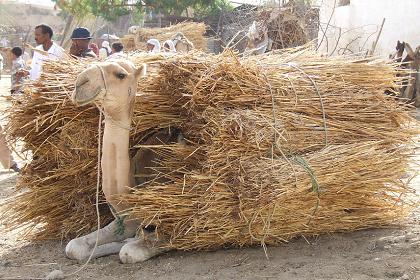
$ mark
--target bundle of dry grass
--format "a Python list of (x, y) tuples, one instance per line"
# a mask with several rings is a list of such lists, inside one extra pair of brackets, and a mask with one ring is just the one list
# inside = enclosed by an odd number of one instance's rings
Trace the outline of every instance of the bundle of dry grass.
[[(152, 85), (150, 89), (159, 89), (162, 96), (167, 96), (183, 120), (178, 123), (192, 143), (188, 149), (155, 148), (165, 156), (162, 164), (173, 169), (167, 176), (171, 183), (161, 184), (153, 181), (122, 199), (134, 204), (133, 212), (145, 225), (152, 224), (157, 226), (159, 236), (168, 237), (166, 247), (181, 249), (212, 249), (225, 246), (240, 246), (256, 244), (275, 244), (298, 236), (385, 226), (403, 218), (412, 205), (406, 198), (413, 192), (401, 179), (409, 171), (408, 164), (409, 147), (418, 130), (406, 107), (385, 96), (383, 92), (396, 84), (397, 69), (380, 61), (343, 58), (323, 58), (305, 50), (240, 59), (231, 53), (226, 53), (219, 56), (172, 61), (163, 65), (156, 85)], [(138, 118), (144, 129), (150, 129), (154, 124)], [(148, 116), (149, 105), (139, 108)]]
[[(418, 131), (407, 107), (384, 95), (384, 90), (398, 87), (397, 67), (373, 59), (323, 58), (303, 48), (269, 55), (241, 59), (229, 52), (219, 55), (191, 54), (162, 61), (161, 57), (136, 56), (131, 58), (135, 63), (154, 62), (156, 71), (147, 80), (139, 81), (139, 90), (144, 93), (136, 98), (131, 144), (133, 148), (141, 147), (147, 135), (162, 128), (175, 127), (182, 128), (188, 145), (158, 145), (150, 148), (160, 155), (160, 163), (164, 168), (155, 168), (156, 177), (166, 177), (165, 184), (153, 179), (120, 199), (133, 203), (132, 214), (147, 224), (156, 224), (158, 234), (167, 240), (166, 247), (181, 249), (209, 249), (227, 246), (242, 246), (256, 244), (275, 244), (298, 236), (385, 226), (402, 219), (412, 205), (407, 197), (413, 192), (401, 178), (407, 173), (411, 140)], [(42, 92), (41, 97), (33, 99), (28, 96), (15, 105), (10, 115), (9, 134), (13, 140), (21, 139), (36, 158), (23, 173), (20, 188), (26, 190), (7, 204), (8, 211), (1, 216), (10, 227), (42, 223), (41, 231), (30, 228), (31, 237), (40, 238), (68, 237), (87, 232), (96, 225), (93, 210), (97, 158), (96, 139), (98, 113), (95, 108), (75, 108), (68, 100), (67, 94), (72, 90), (75, 74), (86, 67), (83, 63), (52, 63), (47, 68), (35, 90)], [(103, 204), (103, 223), (111, 218)]]
[(139, 49), (146, 50), (146, 43), (148, 39), (154, 38), (159, 40), (163, 44), (167, 40), (172, 40), (178, 33), (182, 33), (189, 41), (193, 43), (195, 49), (205, 51), (207, 48), (207, 41), (204, 35), (206, 28), (205, 23), (186, 22), (182, 23), (163, 28), (141, 28), (135, 36), (135, 40), (136, 48)]
[(273, 9), (273, 10), (261, 12), (259, 18), (265, 21), (268, 31), (267, 33), (269, 38), (272, 40), (272, 45), (271, 49), (275, 50), (278, 49), (290, 48), (300, 46), (306, 44), (310, 40), (307, 35), (305, 31), (304, 23), (304, 18), (300, 18), (292, 9), (286, 9), (282, 10)]
[(245, 157), (240, 164), (234, 164), (230, 169), (225, 165), (225, 171), (215, 175), (210, 170), (202, 171), (197, 170), (171, 177), (172, 183), (164, 185), (152, 184), (125, 197), (128, 202), (137, 203), (132, 212), (139, 218), (144, 220), (144, 224), (157, 224), (161, 237), (168, 237), (166, 246), (170, 248), (185, 249), (211, 249), (228, 246), (241, 246), (259, 244), (276, 244), (303, 235), (309, 236), (317, 234), (341, 231), (350, 231), (366, 228), (388, 226), (405, 216), (410, 208), (406, 200), (407, 195), (412, 191), (399, 179), (406, 169), (407, 162), (401, 159), (406, 156), (402, 150), (383, 149), (379, 142), (366, 142), (362, 144), (331, 146), (325, 149), (298, 157), (249, 158)]

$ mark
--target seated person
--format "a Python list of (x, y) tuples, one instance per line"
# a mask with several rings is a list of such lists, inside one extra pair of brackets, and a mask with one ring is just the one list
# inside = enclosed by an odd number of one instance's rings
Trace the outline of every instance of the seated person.
[(169, 52), (176, 53), (176, 50), (174, 42), (171, 40), (166, 40), (163, 45), (163, 48), (164, 52)]
[(147, 51), (151, 53), (159, 53), (161, 49), (160, 42), (156, 39), (148, 39), (146, 47), (147, 47)]
[(104, 41), (102, 42), (102, 46), (99, 50), (99, 57), (100, 59), (104, 59), (108, 57), (110, 55), (111, 55), (112, 50), (111, 49), (109, 46), (109, 42), (108, 41)]
[(112, 52), (108, 59), (123, 58), (127, 58), (127, 56), (123, 51), (124, 46), (123, 45), (121, 42), (114, 42), (111, 47), (112, 48)]

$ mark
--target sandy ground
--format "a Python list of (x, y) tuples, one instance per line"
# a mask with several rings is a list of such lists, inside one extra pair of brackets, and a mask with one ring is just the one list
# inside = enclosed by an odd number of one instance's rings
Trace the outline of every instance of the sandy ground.
[[(264, 252), (261, 248), (249, 248), (208, 252), (170, 252), (143, 263), (128, 265), (120, 264), (117, 256), (111, 256), (94, 260), (82, 271), (65, 279), (114, 279), (118, 280), (145, 279), (300, 279), (308, 280), (313, 279), (367, 279), (420, 279), (420, 209), (418, 209), (403, 228), (394, 229), (366, 230), (352, 233), (324, 235), (307, 241), (302, 238), (280, 246), (268, 248), (269, 259), (266, 259)], [(81, 267), (77, 262), (66, 259), (64, 255), (64, 244), (58, 241), (30, 244), (17, 240), (15, 233), (9, 232), (0, 237), (0, 279), (35, 279), (44, 277), (53, 269), (61, 269), (66, 273), (70, 273)], [(0, 202), (13, 194), (16, 177), (15, 173), (0, 169)], [(8, 82), (4, 77), (0, 82), (0, 95), (7, 95)], [(412, 183), (420, 193), (420, 177)], [(3, 97), (0, 101), (0, 107), (8, 105)], [(420, 164), (420, 153), (417, 157)], [(420, 120), (420, 110), (417, 115)]]

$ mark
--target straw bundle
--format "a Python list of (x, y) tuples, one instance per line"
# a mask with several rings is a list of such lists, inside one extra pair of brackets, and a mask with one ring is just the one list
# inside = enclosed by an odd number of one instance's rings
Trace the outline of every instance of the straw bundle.
[(135, 36), (130, 34), (128, 35), (124, 35), (124, 37), (120, 38), (121, 43), (123, 44), (125, 52), (126, 51), (132, 51), (136, 50)]
[[(193, 118), (184, 124), (190, 126), (198, 122), (197, 126), (192, 128), (192, 133), (202, 139), (208, 139), (207, 144), (215, 140), (213, 131), (239, 113), (242, 125), (251, 126), (249, 130), (261, 135), (265, 146), (259, 147), (264, 150), (271, 146), (272, 141), (276, 136), (277, 144), (286, 152), (305, 152), (321, 148), (326, 144), (339, 144), (359, 142), (363, 140), (379, 140), (402, 143), (408, 141), (412, 135), (412, 129), (403, 125), (411, 120), (409, 114), (403, 113), (406, 109), (382, 94), (390, 85), (395, 86), (395, 69), (380, 62), (371, 61), (367, 64), (362, 61), (336, 58), (332, 60), (309, 54), (304, 50), (297, 53), (282, 52), (276, 55), (246, 58), (239, 61), (234, 54), (201, 58), (196, 58), (191, 62), (185, 59), (163, 65), (156, 85), (152, 85), (161, 95), (171, 97), (167, 104), (181, 104), (178, 106), (187, 109), (182, 111), (177, 107), (173, 112), (183, 112)], [(159, 108), (151, 108), (145, 106), (140, 110), (146, 115), (159, 112)], [(204, 121), (206, 131), (200, 131)], [(147, 127), (148, 123), (142, 120), (143, 126)], [(218, 124), (215, 129), (209, 124)], [(162, 112), (163, 117), (168, 113)], [(227, 130), (232, 129), (228, 124)]]
[[(212, 249), (224, 246), (240, 246), (258, 244), (273, 244), (291, 239), (297, 236), (384, 226), (404, 217), (410, 205), (402, 199), (412, 192), (400, 179), (408, 169), (407, 147), (418, 130), (412, 126), (413, 120), (407, 112), (408, 108), (396, 103), (382, 93), (391, 86), (395, 86), (397, 69), (376, 60), (365, 61), (346, 58), (323, 58), (304, 50), (296, 52), (283, 52), (276, 55), (247, 58), (240, 60), (233, 54), (226, 53), (220, 56), (179, 60), (163, 64), (156, 84), (142, 91), (158, 89), (179, 116), (175, 125), (181, 126), (190, 141), (195, 143), (190, 149), (166, 151), (162, 163), (166, 167), (172, 167), (172, 172), (167, 173), (171, 183), (163, 184), (152, 181), (143, 188), (123, 197), (126, 202), (134, 204), (133, 214), (145, 224), (156, 224), (160, 235), (168, 238), (165, 247), (181, 249)], [(154, 124), (139, 119), (143, 129), (150, 129)], [(154, 106), (154, 113), (165, 116), (167, 108), (161, 111)], [(149, 105), (139, 107), (148, 116)], [(197, 164), (186, 164), (184, 158)]]
[(146, 43), (148, 39), (154, 38), (159, 40), (162, 45), (164, 41), (172, 39), (176, 34), (181, 33), (191, 42), (193, 43), (195, 49), (203, 51), (207, 49), (207, 42), (204, 36), (205, 30), (206, 32), (206, 27), (204, 23), (186, 22), (163, 28), (141, 28), (136, 35), (136, 48), (146, 50)]
[[(274, 244), (292, 239), (298, 236), (340, 231), (349, 231), (372, 227), (379, 227), (389, 225), (407, 214), (402, 198), (412, 191), (398, 180), (406, 167), (407, 162), (400, 159), (405, 156), (401, 150), (394, 151), (383, 149), (378, 142), (334, 146), (306, 155), (301, 158), (277, 158), (244, 159), (240, 164), (240, 169), (229, 168), (226, 173), (213, 175), (209, 172), (191, 172), (182, 176), (172, 176), (173, 183), (162, 185), (154, 184), (125, 197), (126, 201), (136, 204), (133, 211), (138, 218), (143, 219), (145, 225), (150, 224), (157, 224), (161, 236), (168, 236), (166, 247), (181, 249), (211, 249), (227, 246), (239, 246), (259, 244)], [(311, 176), (312, 171), (316, 176)]]
[(272, 41), (272, 50), (281, 49), (295, 47), (303, 45), (309, 41), (309, 39), (305, 31), (304, 20), (300, 19), (299, 16), (290, 10), (272, 10), (270, 14), (270, 18), (267, 24), (268, 32), (268, 36)]
[[(165, 182), (153, 179), (120, 199), (133, 204), (132, 214), (143, 221), (143, 225), (152, 224), (157, 226), (156, 233), (167, 241), (162, 246), (180, 249), (211, 249), (226, 246), (241, 246), (257, 244), (275, 244), (298, 236), (385, 226), (402, 219), (412, 205), (408, 198), (412, 191), (401, 178), (408, 170), (411, 139), (418, 131), (407, 107), (384, 95), (383, 90), (398, 87), (398, 68), (373, 59), (323, 58), (303, 48), (269, 55), (241, 59), (229, 52), (219, 55), (190, 54), (165, 60), (157, 57), (148, 60), (159, 66), (147, 80), (139, 81), (139, 90), (144, 93), (136, 99), (131, 143), (133, 148), (153, 149), (159, 156), (159, 162), (163, 168), (154, 167), (157, 176), (166, 178)], [(20, 186), (28, 189), (5, 205), (10, 209), (2, 217), (10, 227), (19, 227), (23, 224), (44, 223), (40, 231), (31, 230), (32, 238), (48, 238), (69, 237), (90, 231), (95, 225), (93, 201), (96, 181), (96, 137), (98, 114), (95, 108), (76, 109), (69, 102), (66, 94), (72, 90), (75, 74), (87, 66), (82, 63), (52, 63), (47, 68), (35, 90), (43, 92), (40, 98), (32, 99), (28, 96), (15, 105), (10, 115), (9, 134), (13, 140), (22, 139), (37, 159), (24, 171)], [(171, 144), (144, 147), (146, 136), (168, 126), (181, 128), (187, 140), (188, 145)], [(112, 219), (104, 204), (102, 211), (104, 223)], [(145, 55), (130, 58), (136, 63), (142, 63), (148, 59)], [(76, 173), (83, 180), (74, 180)]]

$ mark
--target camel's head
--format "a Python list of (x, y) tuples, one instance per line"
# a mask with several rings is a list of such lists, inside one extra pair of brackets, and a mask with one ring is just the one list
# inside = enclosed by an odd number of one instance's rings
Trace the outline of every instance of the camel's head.
[(73, 102), (80, 106), (92, 103), (95, 103), (102, 106), (106, 112), (120, 111), (132, 107), (135, 97), (138, 79), (144, 74), (145, 68), (145, 64), (141, 67), (137, 68), (130, 62), (123, 60), (110, 61), (99, 63), (91, 66), (78, 75), (74, 91), (72, 97)]

